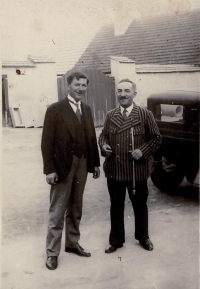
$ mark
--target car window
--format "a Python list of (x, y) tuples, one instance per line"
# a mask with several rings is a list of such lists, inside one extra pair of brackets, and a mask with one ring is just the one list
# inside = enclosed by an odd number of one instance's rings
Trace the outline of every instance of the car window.
[(182, 105), (164, 104), (158, 104), (156, 107), (156, 120), (161, 120), (159, 121), (167, 122), (184, 123), (184, 106)]

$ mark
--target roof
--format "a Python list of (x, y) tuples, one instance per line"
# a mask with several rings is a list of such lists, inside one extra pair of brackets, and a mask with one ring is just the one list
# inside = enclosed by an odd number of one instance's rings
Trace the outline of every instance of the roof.
[(55, 63), (55, 61), (51, 59), (50, 59), (46, 56), (36, 56), (28, 55), (28, 59), (34, 63)]
[(87, 39), (86, 36), (84, 39), (84, 35), (79, 35), (78, 39), (73, 39), (69, 41), (69, 38), (65, 36), (66, 37), (60, 37), (59, 34), (57, 39), (55, 39), (54, 49), (50, 52), (51, 57), (52, 57), (56, 60), (56, 64), (57, 74), (60, 75), (65, 74), (68, 70), (72, 69), (83, 53), (88, 46), (91, 40), (91, 38)]
[(138, 64), (137, 66), (136, 64), (136, 69), (135, 69), (137, 73), (162, 73), (179, 72), (196, 72), (200, 71), (200, 67), (192, 65), (178, 64), (170, 65), (172, 64), (167, 65), (151, 64)]
[[(185, 64), (169, 64), (165, 65), (161, 64), (135, 64), (135, 69), (136, 73), (159, 73), (178, 72), (199, 72), (200, 70), (200, 66), (197, 66)], [(135, 63), (135, 61), (130, 59), (126, 57), (109, 57), (113, 60), (115, 60), (120, 63)]]
[[(70, 38), (70, 31), (64, 31), (58, 31), (55, 38), (52, 39), (50, 36), (43, 37), (41, 36), (37, 38), (35, 34), (30, 34), (29, 37), (23, 39), (23, 50), (20, 41), (16, 41), (16, 37), (4, 34), (3, 33), (2, 40), (3, 47), (2, 52), (2, 58), (3, 62), (7, 63), (12, 61), (13, 63), (18, 61), (22, 62), (27, 61), (27, 55), (30, 55), (29, 60), (30, 60), (36, 63), (48, 63), (55, 62), (56, 70), (58, 75), (65, 74), (68, 70), (72, 69), (82, 54), (88, 46), (95, 34), (92, 30), (87, 32), (85, 36), (83, 32), (79, 37)], [(33, 45), (31, 45), (27, 42), (34, 41)], [(12, 49), (14, 45), (15, 49)]]
[(115, 56), (117, 57), (113, 56), (111, 58), (121, 63), (135, 63), (135, 61), (126, 57), (121, 57)]
[(27, 60), (19, 60), (3, 61), (2, 63), (2, 67), (35, 67), (36, 65), (36, 63), (54, 63), (56, 62), (52, 60), (45, 56), (31, 56), (29, 55)]
[(29, 61), (3, 61), (2, 63), (2, 67), (34, 67), (37, 66), (33, 63)]
[(75, 66), (76, 69), (84, 68), (97, 68), (106, 73), (110, 73), (110, 56), (119, 56), (128, 58), (135, 61), (136, 64), (162, 64), (166, 65), (171, 64), (177, 64), (200, 65), (200, 55), (199, 51), (200, 35), (200, 10), (194, 10), (194, 11), (184, 15), (166, 16), (143, 20), (134, 20), (123, 35), (115, 36), (114, 27), (113, 25), (109, 25), (103, 26), (77, 62)]

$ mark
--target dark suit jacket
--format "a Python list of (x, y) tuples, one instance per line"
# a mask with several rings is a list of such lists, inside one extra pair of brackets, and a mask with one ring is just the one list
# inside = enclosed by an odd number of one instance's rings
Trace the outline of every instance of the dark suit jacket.
[[(71, 167), (72, 162), (73, 154), (74, 141), (76, 137), (76, 128), (79, 123), (77, 118), (67, 98), (55, 103), (48, 107), (45, 117), (43, 129), (41, 145), (44, 166), (43, 170), (44, 174), (49, 174), (55, 172), (58, 174), (59, 180), (64, 180), (66, 177)], [(82, 117), (84, 122), (85, 128), (86, 138), (88, 149), (88, 172), (94, 172), (94, 167), (99, 167), (100, 165), (99, 155), (95, 131), (91, 110), (89, 106), (81, 102)]]

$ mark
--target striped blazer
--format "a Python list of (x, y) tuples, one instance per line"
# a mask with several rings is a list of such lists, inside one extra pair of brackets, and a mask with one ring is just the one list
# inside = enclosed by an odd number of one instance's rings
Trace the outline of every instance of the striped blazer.
[[(131, 128), (133, 127), (134, 143), (134, 149), (140, 149), (143, 155), (141, 159), (137, 161), (134, 161), (134, 172), (135, 180), (143, 180), (148, 178), (150, 173), (152, 162), (152, 155), (161, 144), (161, 136), (159, 130), (152, 113), (146, 109), (138, 106), (134, 103), (133, 109), (126, 120), (123, 119), (120, 108), (115, 108), (107, 113), (104, 126), (99, 138), (99, 144), (102, 154), (106, 158), (103, 166), (106, 178), (118, 181), (133, 181), (133, 161), (129, 157), (129, 152), (132, 148)], [(105, 144), (111, 145), (112, 151), (111, 156), (105, 156), (101, 146)]]

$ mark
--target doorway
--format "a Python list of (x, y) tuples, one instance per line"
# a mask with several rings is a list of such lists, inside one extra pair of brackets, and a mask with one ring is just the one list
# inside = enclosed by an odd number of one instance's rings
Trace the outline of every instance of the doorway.
[(8, 91), (8, 86), (7, 75), (2, 75), (2, 127), (11, 126), (10, 116), (9, 109)]

